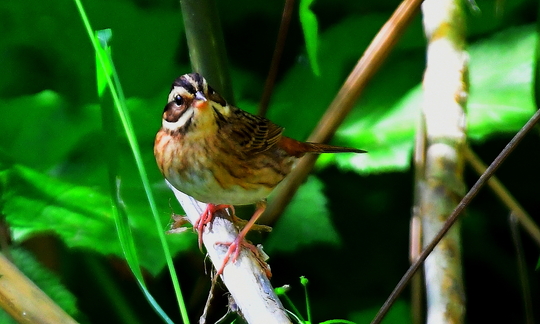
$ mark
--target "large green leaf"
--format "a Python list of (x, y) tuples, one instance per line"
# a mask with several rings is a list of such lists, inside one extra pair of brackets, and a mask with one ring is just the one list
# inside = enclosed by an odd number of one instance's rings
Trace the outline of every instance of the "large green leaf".
[[(94, 53), (84, 33), (83, 25), (74, 3), (60, 0), (51, 0), (46, 3), (34, 1), (1, 1), (0, 8), (6, 23), (1, 26), (0, 50), (0, 76), (0, 95), (12, 95), (30, 94), (47, 89), (51, 89), (76, 102), (95, 102), (95, 82)], [(177, 75), (179, 66), (174, 62), (178, 52), (182, 51), (183, 43), (179, 41), (183, 32), (183, 25), (177, 9), (169, 5), (159, 6), (154, 2), (148, 7), (142, 8), (132, 1), (117, 1), (96, 0), (85, 2), (89, 17), (96, 29), (107, 28), (113, 29), (115, 34), (113, 41), (115, 45), (114, 56), (120, 58), (115, 62), (127, 96), (152, 97), (163, 89), (167, 90), (168, 86)]]
[[(372, 172), (407, 168), (412, 144), (409, 140), (413, 137), (416, 109), (395, 107), (405, 93), (421, 80), (422, 70), (424, 65), (422, 44), (406, 33), (404, 42), (400, 43), (398, 53), (390, 58), (364, 91), (359, 101), (334, 139), (335, 144), (346, 145), (367, 150), (370, 154), (356, 155), (345, 154), (322, 156), (320, 166), (337, 158), (341, 161), (354, 164), (364, 172)], [(270, 118), (286, 127), (286, 134), (297, 139), (304, 139), (309, 134), (320, 118), (349, 72), (362, 54), (387, 17), (379, 15), (352, 16), (322, 33), (320, 37), (320, 59), (321, 77), (317, 78), (313, 77), (304, 60), (300, 60), (289, 72), (276, 91), (274, 105), (270, 111)], [(419, 33), (419, 24), (414, 24), (412, 30)], [(403, 64), (403, 58), (407, 58), (407, 64)]]
[[(69, 247), (87, 248), (105, 255), (113, 254), (122, 258), (123, 254), (120, 247), (111, 213), (111, 202), (109, 197), (92, 188), (70, 184), (42, 174), (31, 169), (20, 165), (13, 165), (8, 168), (4, 168), (0, 173), (0, 178), (2, 185), (2, 197), (1, 201), (2, 211), (11, 227), (14, 239), (19, 242), (33, 235), (44, 232), (57, 234)], [(148, 207), (144, 203), (144, 193), (139, 195), (129, 194), (127, 201), (134, 202), (138, 200), (139, 204), (131, 203), (127, 204), (130, 221), (137, 246), (144, 247), (139, 249), (141, 264), (153, 274), (157, 274), (165, 266), (165, 261)], [(193, 237), (189, 235), (176, 235), (168, 237), (173, 253), (187, 248), (194, 243)]]
[[(533, 68), (536, 39), (534, 26), (526, 26), (507, 30), (485, 40), (480, 41), (470, 46), (470, 95), (467, 106), (468, 135), (470, 139), (479, 141), (498, 134), (513, 133), (522, 127), (535, 110), (533, 98)], [(398, 103), (383, 111), (379, 110), (356, 119), (349, 119), (338, 131), (335, 137), (338, 142), (351, 146), (366, 149), (370, 153), (363, 155), (329, 155), (320, 158), (320, 165), (335, 163), (345, 169), (351, 169), (361, 173), (377, 171), (403, 170), (409, 167), (412, 151), (415, 131), (418, 121), (418, 116), (422, 101), (421, 85), (412, 88)], [(396, 78), (404, 78), (404, 75), (396, 71)], [(369, 106), (361, 109), (371, 110)]]
[(59, 162), (67, 159), (85, 137), (95, 135), (100, 124), (99, 106), (91, 105), (75, 109), (63, 98), (55, 92), (47, 90), (34, 95), (22, 96), (14, 99), (0, 100), (0, 110), (2, 117), (0, 121), (0, 128), (3, 134), (0, 138), (0, 147), (19, 163), (29, 165), (39, 170), (48, 170), (58, 165)]
[(515, 133), (522, 127), (535, 111), (533, 88), (534, 66), (537, 43), (537, 34), (535, 26), (523, 26), (509, 29), (499, 33), (470, 47), (470, 97), (467, 105), (468, 137), (479, 142), (493, 135), (508, 133)]

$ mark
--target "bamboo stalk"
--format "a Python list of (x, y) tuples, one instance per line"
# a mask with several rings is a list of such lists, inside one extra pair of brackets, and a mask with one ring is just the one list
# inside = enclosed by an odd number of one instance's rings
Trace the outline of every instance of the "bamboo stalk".
[[(419, 211), (422, 221), (422, 234), (425, 246), (435, 237), (465, 192), (465, 186), (463, 180), (464, 151), (466, 138), (465, 129), (465, 114), (467, 95), (467, 76), (468, 56), (465, 50), (464, 16), (461, 6), (462, 2), (458, 0), (426, 0), (422, 5), (424, 28), (428, 40), (427, 53), (427, 64), (423, 82), (424, 98), (422, 113), (425, 124), (424, 168), (417, 180), (421, 181), (418, 192)], [(461, 263), (461, 237), (458, 223), (452, 227), (424, 263), (427, 306), (427, 323), (463, 323), (465, 311), (465, 299)]]

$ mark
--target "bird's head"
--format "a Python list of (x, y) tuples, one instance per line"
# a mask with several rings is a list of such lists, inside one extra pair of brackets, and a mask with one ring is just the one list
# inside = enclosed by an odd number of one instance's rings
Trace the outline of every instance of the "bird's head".
[(196, 128), (205, 129), (210, 131), (217, 127), (218, 122), (225, 120), (225, 117), (229, 115), (230, 111), (229, 107), (226, 101), (208, 85), (205, 79), (197, 73), (184, 74), (175, 80), (168, 98), (168, 102), (164, 109), (162, 124), (163, 128), (173, 132), (177, 132), (184, 133), (192, 128)]

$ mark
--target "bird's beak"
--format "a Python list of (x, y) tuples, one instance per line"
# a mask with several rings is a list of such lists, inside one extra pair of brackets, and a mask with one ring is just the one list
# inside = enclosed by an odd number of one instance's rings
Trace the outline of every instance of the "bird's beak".
[(193, 101), (193, 105), (195, 108), (202, 109), (206, 108), (208, 105), (208, 101), (204, 95), (201, 91), (197, 91), (199, 92), (196, 92), (195, 97)]

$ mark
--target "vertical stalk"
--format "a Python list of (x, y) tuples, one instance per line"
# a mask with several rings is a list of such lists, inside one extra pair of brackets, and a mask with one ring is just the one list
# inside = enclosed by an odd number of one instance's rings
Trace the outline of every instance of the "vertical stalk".
[[(424, 29), (428, 40), (427, 53), (427, 65), (423, 82), (424, 91), (423, 116), (425, 123), (425, 141), (424, 150), (425, 164), (417, 178), (420, 183), (417, 198), (422, 225), (424, 246), (432, 241), (464, 194), (465, 188), (463, 181), (463, 153), (466, 139), (465, 126), (465, 109), (467, 97), (467, 72), (468, 56), (465, 50), (465, 24), (461, 0), (426, 0), (422, 5)], [(465, 300), (461, 264), (461, 253), (459, 224), (455, 225), (446, 235), (426, 260), (424, 265), (427, 299), (427, 323), (463, 323), (465, 311)]]
[[(215, 0), (180, 0), (181, 7), (189, 50), (191, 63), (194, 71), (203, 75), (213, 87), (227, 99), (229, 103), (233, 102), (232, 88), (228, 71), (224, 42)], [(275, 293), (270, 283), (265, 270), (252, 252), (244, 249), (240, 254), (236, 262), (229, 262), (223, 271), (221, 278), (238, 307), (238, 311), (248, 323), (273, 323), (278, 324), (291, 323), (279, 299)], [(213, 264), (219, 267), (223, 264), (227, 249), (222, 242), (231, 242), (238, 236), (238, 230), (224, 211), (219, 211), (211, 226), (207, 226), (201, 235), (209, 257)], [(207, 205), (177, 190), (169, 184), (171, 189), (184, 210), (189, 221), (193, 224), (197, 221)], [(205, 322), (204, 313), (199, 322)]]
[(221, 25), (216, 5), (215, 0), (181, 0), (180, 2), (191, 64), (194, 71), (203, 75), (218, 93), (222, 94), (228, 102), (234, 104), (234, 100), (232, 88), (232, 84), (228, 70), (227, 58)]

